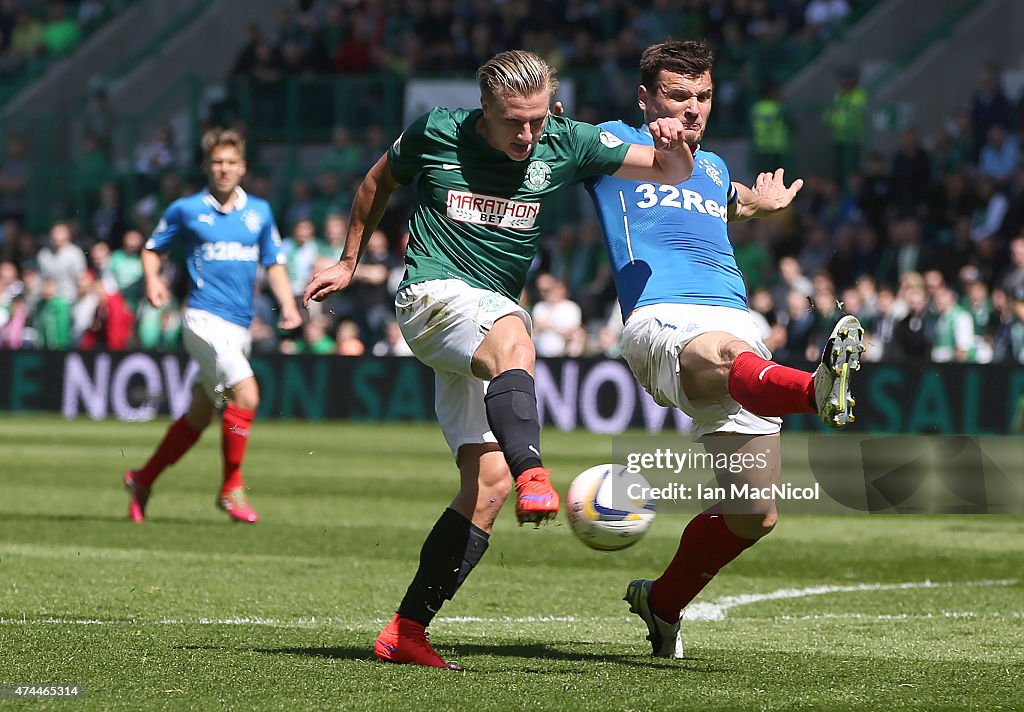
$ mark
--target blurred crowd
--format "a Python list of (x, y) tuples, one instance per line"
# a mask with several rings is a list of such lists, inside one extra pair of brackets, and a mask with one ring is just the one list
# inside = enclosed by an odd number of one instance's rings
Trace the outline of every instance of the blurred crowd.
[[(781, 361), (816, 360), (824, 339), (841, 313), (857, 314), (869, 331), (868, 359), (890, 361), (1024, 362), (1024, 169), (1019, 148), (1024, 135), (1024, 96), (1006, 96), (998, 67), (984, 67), (964, 103), (936, 130), (924, 134), (908, 126), (892, 153), (875, 151), (862, 130), (868, 100), (854, 73), (842, 74), (833, 104), (821, 119), (833, 130), (834, 170), (810, 175), (793, 208), (775, 219), (730, 224), (730, 235), (767, 343)], [(285, 9), (274, 34), (255, 29), (234, 70), (238, 74), (470, 69), (506, 45), (542, 50), (555, 64), (625, 62), (635, 68), (640, 47), (663, 37), (669, 24), (682, 36), (706, 35), (719, 44), (719, 57), (751, 38), (820, 36), (834, 30), (857, 4), (839, 0), (738, 0), (632, 3), (610, 0), (512, 3), (394, 0), (388, 3), (311, 1)], [(29, 157), (18, 136), (8, 137), (0, 173), (0, 348), (78, 348), (174, 350), (180, 347), (180, 308), (185, 295), (180, 255), (170, 255), (162, 272), (178, 299), (160, 310), (145, 303), (139, 250), (169, 202), (203, 187), (192, 147), (180, 147), (165, 126), (138, 147), (133, 172), (146, 178), (143, 194), (127, 202), (109, 164), (110, 112), (100, 91), (85, 110), (86, 137), (72, 173), (89, 197), (80, 213), (37, 236), (23, 228)], [(352, 288), (310, 309), (305, 327), (289, 334), (276, 329), (276, 309), (264, 285), (258, 295), (253, 333), (256, 353), (410, 355), (393, 320), (391, 301), (403, 274), (402, 262), (413, 195), (405, 188), (397, 194), (369, 244)], [(580, 218), (549, 229), (522, 299), (532, 315), (540, 356), (617, 355), (622, 324), (600, 233), (583, 195)], [(313, 272), (337, 261), (344, 243), (348, 208), (357, 182), (393, 139), (382, 126), (336, 126), (312, 173), (275, 187), (272, 175), (252, 169), (242, 187), (273, 202), (297, 299)], [(786, 161), (786, 147), (772, 127), (776, 86), (765, 86), (765, 100), (750, 116), (751, 124), (768, 127), (753, 144), (754, 160), (769, 167)], [(250, 165), (258, 165), (259, 144), (250, 141)]]
[(67, 55), (78, 45), (82, 37), (119, 9), (128, 4), (128, 0), (0, 0), (0, 76), (10, 76), (22, 73), (34, 74), (50, 61)]

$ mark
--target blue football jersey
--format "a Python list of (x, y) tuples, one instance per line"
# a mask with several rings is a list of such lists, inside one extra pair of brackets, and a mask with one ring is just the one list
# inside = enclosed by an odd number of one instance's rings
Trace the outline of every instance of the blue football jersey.
[(247, 194), (237, 187), (234, 209), (227, 214), (208, 190), (174, 201), (167, 209), (146, 245), (149, 250), (166, 251), (177, 239), (185, 242), (186, 264), (191, 284), (188, 306), (210, 312), (230, 322), (248, 327), (252, 321), (254, 288), (259, 265), (285, 264), (286, 258), (281, 249), (281, 241), (269, 202)]
[[(745, 285), (727, 233), (727, 205), (736, 199), (726, 164), (717, 154), (698, 149), (694, 155), (695, 166), (690, 179), (678, 185), (671, 185), (625, 180), (606, 175), (588, 179), (585, 184), (594, 201), (602, 228), (624, 318), (638, 307), (661, 303), (673, 303), (724, 306), (747, 310)], [(619, 120), (599, 125), (627, 143), (654, 145), (648, 127), (634, 128)]]

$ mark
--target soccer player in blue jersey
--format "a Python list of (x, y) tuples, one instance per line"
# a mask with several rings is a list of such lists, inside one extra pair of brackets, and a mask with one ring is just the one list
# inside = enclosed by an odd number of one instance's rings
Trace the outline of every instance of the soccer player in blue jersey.
[(380, 219), (391, 193), (401, 184), (416, 183), (418, 204), (411, 221), (406, 275), (395, 299), (396, 313), (403, 335), (416, 356), (435, 370), (437, 418), (460, 471), (461, 488), (423, 543), (418, 569), (396, 613), (375, 642), (375, 656), (390, 662), (449, 667), (427, 640), (424, 631), (445, 601), (451, 599), (486, 551), (494, 520), (515, 483), (517, 519), (537, 523), (556, 514), (560, 503), (541, 458), (540, 430), (533, 372), (535, 359), (531, 319), (518, 302), (539, 241), (541, 220), (562, 187), (592, 175), (613, 174), (628, 178), (676, 181), (690, 176), (693, 156), (681, 140), (683, 124), (671, 117), (654, 122), (645, 146), (629, 145), (589, 124), (549, 115), (550, 104), (558, 85), (554, 69), (532, 52), (512, 51), (497, 54), (479, 69), (480, 109), (435, 108), (409, 126), (364, 178), (355, 197), (345, 249), (339, 263), (314, 275), (303, 296), (316, 301), (349, 285), (363, 249)]
[(142, 252), (146, 297), (155, 308), (165, 305), (170, 297), (166, 285), (160, 278), (161, 254), (178, 241), (184, 242), (191, 288), (183, 318), (183, 342), (198, 368), (188, 412), (172, 424), (146, 464), (123, 475), (130, 496), (129, 517), (136, 522), (143, 521), (152, 486), (161, 472), (188, 451), (223, 408), (221, 427), (223, 478), (216, 505), (236, 521), (254, 523), (259, 519), (245, 496), (241, 467), (259, 402), (259, 388), (248, 359), (251, 343), (249, 328), (253, 315), (253, 298), (259, 266), (266, 267), (267, 281), (280, 306), (280, 328), (295, 329), (303, 323), (291, 290), (281, 242), (269, 203), (246, 193), (238, 184), (246, 172), (244, 140), (236, 131), (214, 129), (202, 136), (203, 163), (210, 185), (199, 193), (171, 203)]
[[(771, 214), (789, 206), (802, 186), (801, 179), (786, 187), (782, 170), (759, 174), (752, 188), (732, 181), (725, 161), (700, 145), (712, 106), (712, 52), (700, 41), (671, 41), (649, 47), (642, 55), (638, 101), (646, 122), (638, 128), (612, 121), (600, 127), (628, 143), (650, 142), (645, 123), (668, 117), (679, 118), (696, 163), (691, 178), (679, 184), (626, 180), (613, 176), (597, 176), (585, 182), (597, 208), (610, 257), (625, 324), (621, 352), (638, 380), (660, 405), (678, 407), (693, 418), (693, 437), (720, 461), (719, 452), (728, 455), (727, 462), (751, 462), (760, 465), (739, 473), (715, 472), (726, 492), (733, 482), (760, 488), (780, 483), (780, 415), (816, 411), (828, 426), (840, 427), (853, 420), (848, 376), (858, 368), (864, 330), (854, 316), (844, 316), (833, 330), (814, 374), (773, 363), (747, 307), (745, 285), (728, 238), (727, 223)], [(647, 624), (655, 657), (683, 657), (678, 625), (683, 610), (720, 569), (773, 529), (778, 517), (774, 500), (720, 501), (687, 524), (674, 558), (658, 580), (634, 580), (627, 588), (626, 599)], [(735, 454), (752, 456), (735, 460)]]

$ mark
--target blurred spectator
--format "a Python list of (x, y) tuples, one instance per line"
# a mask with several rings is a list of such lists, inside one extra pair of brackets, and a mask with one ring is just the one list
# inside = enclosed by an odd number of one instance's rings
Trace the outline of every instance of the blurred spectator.
[(991, 127), (996, 125), (1008, 128), (1013, 127), (1013, 121), (1011, 105), (1002, 88), (998, 71), (994, 65), (986, 64), (980, 72), (977, 86), (973, 95), (969, 117), (975, 149), (979, 149), (987, 139)]
[[(140, 300), (136, 312), (136, 321), (135, 334), (138, 348), (153, 351), (176, 351), (182, 348), (181, 338), (182, 320), (181, 306), (177, 298), (171, 292), (168, 302), (161, 307), (155, 307), (144, 299)], [(161, 274), (160, 278), (170, 291), (170, 281), (166, 274)], [(254, 334), (254, 350), (256, 343)]]
[(28, 10), (23, 7), (17, 14), (11, 36), (11, 55), (20, 66), (30, 65), (33, 61), (42, 56), (45, 51), (44, 38), (44, 24)]
[(753, 168), (755, 172), (765, 172), (787, 167), (790, 148), (791, 119), (780, 99), (780, 85), (772, 79), (767, 79), (761, 88), (760, 97), (750, 108), (751, 142), (753, 157)]
[(93, 321), (82, 335), (80, 343), (81, 348), (87, 350), (99, 349), (111, 351), (124, 351), (128, 346), (134, 333), (134, 317), (122, 294), (117, 289), (112, 279), (100, 279), (95, 282), (93, 287), (98, 297)]
[(120, 190), (114, 181), (106, 181), (100, 186), (98, 194), (98, 205), (92, 215), (90, 223), (93, 235), (99, 240), (115, 248), (121, 245), (124, 233), (127, 227), (124, 217)]
[(548, 274), (538, 275), (536, 285), (541, 298), (532, 308), (533, 325), (533, 338), (539, 357), (579, 356), (582, 352), (585, 340), (585, 332), (582, 326), (582, 311), (578, 304), (570, 300), (564, 282)]
[(845, 185), (846, 176), (852, 171), (859, 170), (863, 144), (865, 139), (864, 132), (868, 98), (866, 90), (860, 85), (859, 72), (854, 68), (848, 67), (840, 70), (837, 77), (838, 86), (831, 104), (824, 114), (824, 121), (830, 129), (833, 148), (833, 176), (837, 184)]
[(155, 177), (176, 167), (176, 157), (173, 133), (169, 126), (158, 126), (151, 137), (139, 146), (135, 166), (137, 173), (147, 176)]
[(314, 223), (308, 219), (300, 219), (293, 226), (291, 236), (285, 239), (282, 244), (282, 251), (287, 259), (287, 266), (293, 294), (297, 297), (301, 296), (313, 273), (314, 264), (322, 251), (319, 240), (316, 236)]
[(895, 209), (903, 214), (911, 214), (923, 217), (926, 213), (931, 174), (930, 158), (921, 141), (918, 131), (911, 126), (902, 133), (900, 146), (892, 159), (890, 179), (890, 202)]
[(0, 217), (5, 220), (14, 219), (22, 223), (24, 222), (26, 205), (25, 200), (26, 189), (29, 172), (29, 162), (26, 155), (26, 147), (24, 141), (18, 137), (10, 137), (6, 143), (6, 150), (0, 168)]
[(1009, 208), (1009, 202), (1005, 194), (999, 190), (995, 179), (986, 175), (979, 175), (976, 184), (978, 202), (971, 218), (971, 237), (976, 243), (998, 235)]
[(1019, 287), (1008, 295), (1005, 318), (998, 331), (995, 340), (993, 361), (1003, 363), (1009, 363), (1024, 364), (1024, 287)]
[(931, 352), (933, 331), (928, 312), (928, 303), (923, 280), (917, 272), (908, 274), (900, 291), (900, 298), (906, 303), (907, 315), (894, 326), (890, 354), (887, 349), (886, 357), (898, 360), (920, 361), (927, 360)]
[(31, 346), (30, 337), (32, 330), (27, 326), (30, 315), (30, 309), (24, 297), (19, 295), (13, 298), (6, 310), (3, 322), (0, 326), (0, 348), (7, 349), (16, 349), (27, 348)]
[(342, 319), (337, 326), (335, 340), (336, 344), (335, 353), (345, 356), (361, 356), (365, 351), (365, 346), (360, 337), (360, 330), (356, 322), (350, 319)]
[(38, 260), (41, 276), (45, 280), (53, 280), (58, 294), (67, 305), (73, 302), (78, 291), (77, 284), (79, 275), (86, 269), (86, 257), (82, 249), (73, 243), (71, 229), (67, 222), (60, 221), (53, 224), (49, 233), (49, 246), (43, 248), (38, 255)]
[(49, 4), (48, 19), (43, 28), (42, 35), (43, 44), (48, 54), (55, 57), (67, 54), (77, 45), (81, 38), (81, 34), (79, 26), (75, 19), (67, 16), (66, 4), (61, 0), (52, 0)]
[(998, 123), (990, 127), (984, 143), (981, 147), (978, 166), (981, 173), (992, 178), (1001, 187), (1006, 187), (1018, 168), (1020, 157), (1019, 147), (1017, 137), (1007, 131), (1005, 127)]
[(973, 362), (977, 360), (975, 345), (975, 325), (970, 313), (958, 304), (955, 293), (949, 287), (940, 287), (934, 295), (934, 303), (937, 316), (935, 320), (934, 331), (931, 353), (931, 360), (935, 362)]
[(82, 113), (82, 124), (85, 133), (94, 136), (98, 142), (100, 149), (109, 156), (111, 151), (117, 117), (111, 103), (106, 89), (99, 85), (91, 93)]
[(413, 353), (405, 340), (397, 321), (392, 319), (385, 322), (384, 337), (373, 346), (372, 352), (374, 356), (388, 356), (411, 357)]
[(1011, 241), (1009, 246), (1010, 262), (1010, 268), (1002, 277), (1001, 282), (1001, 286), (1008, 294), (1012, 294), (1016, 292), (1018, 288), (1024, 287), (1024, 232)]
[(144, 286), (141, 253), (145, 240), (142, 234), (136, 230), (129, 230), (124, 234), (122, 248), (112, 251), (107, 271), (114, 284), (123, 297), (129, 308), (133, 312), (137, 309), (144, 294)]
[(382, 335), (386, 321), (394, 317), (393, 295), (388, 292), (388, 281), (392, 267), (395, 261), (390, 252), (387, 236), (383, 231), (378, 229), (373, 232), (367, 242), (361, 259), (353, 276), (351, 285), (346, 292), (351, 301), (362, 333), (366, 335), (367, 343), (371, 343)]
[(302, 220), (313, 220), (314, 206), (311, 184), (305, 179), (298, 178), (291, 183), (290, 195), (284, 213), (283, 224), (293, 226)]
[[(35, 337), (35, 346), (42, 349), (57, 350), (67, 350), (71, 344), (71, 313), (69, 300), (62, 297), (57, 281), (51, 277), (43, 278), (41, 295), (32, 312), (31, 322)], [(77, 293), (77, 283), (75, 288)]]
[(362, 150), (353, 142), (351, 132), (346, 125), (336, 125), (332, 131), (331, 143), (325, 151), (320, 163), (320, 170), (335, 173), (342, 176), (347, 176), (360, 173), (362, 166)]
[(334, 353), (336, 348), (335, 340), (328, 334), (329, 319), (322, 315), (315, 315), (304, 324), (302, 332), (302, 339), (296, 341), (294, 353), (303, 354), (313, 354), (322, 355)]
[(100, 302), (100, 294), (96, 288), (97, 276), (95, 272), (90, 269), (86, 269), (78, 277), (78, 289), (76, 297), (71, 306), (71, 344), (77, 347), (81, 345), (81, 340), (86, 331), (93, 325)]

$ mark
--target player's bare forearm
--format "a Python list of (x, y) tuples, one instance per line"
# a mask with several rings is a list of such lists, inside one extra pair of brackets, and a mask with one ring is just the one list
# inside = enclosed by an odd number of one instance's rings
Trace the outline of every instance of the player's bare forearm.
[(773, 173), (769, 172), (759, 174), (751, 188), (737, 182), (731, 183), (737, 194), (736, 201), (729, 206), (728, 220), (733, 221), (742, 221), (766, 216), (780, 211), (790, 206), (803, 185), (803, 179), (797, 179), (787, 188), (784, 182), (784, 171), (780, 168)]
[(661, 118), (649, 124), (654, 146), (631, 145), (621, 166), (613, 175), (620, 179), (647, 181), (674, 185), (688, 180), (692, 174), (694, 164), (693, 153), (684, 140), (683, 124), (677, 119)]
[(280, 315), (278, 326), (284, 329), (294, 329), (302, 325), (302, 319), (291, 291), (291, 287), (287, 269), (284, 264), (274, 264), (267, 268), (267, 279), (271, 290), (279, 305)]
[(310, 300), (319, 302), (332, 293), (346, 289), (351, 282), (357, 264), (364, 248), (383, 215), (391, 195), (398, 185), (390, 171), (385, 153), (365, 176), (357, 191), (353, 204), (345, 246), (338, 263), (315, 274), (303, 293), (303, 304), (308, 306)]
[(142, 265), (147, 300), (152, 306), (160, 308), (169, 302), (169, 294), (165, 284), (160, 277), (160, 271), (162, 259), (158, 252), (143, 248), (140, 257)]
[(346, 243), (341, 260), (356, 265), (369, 238), (376, 229), (383, 215), (391, 195), (398, 186), (390, 171), (386, 153), (378, 161), (365, 176), (357, 192), (353, 203)]

